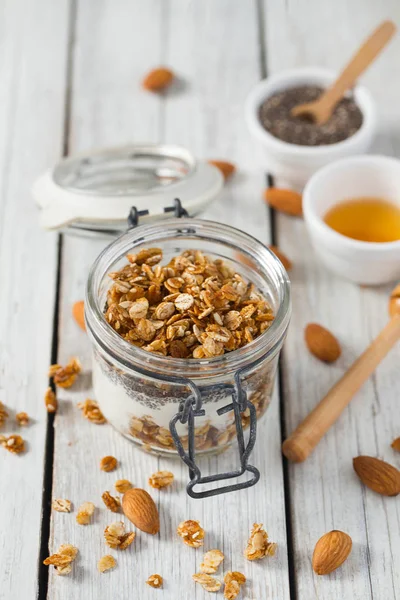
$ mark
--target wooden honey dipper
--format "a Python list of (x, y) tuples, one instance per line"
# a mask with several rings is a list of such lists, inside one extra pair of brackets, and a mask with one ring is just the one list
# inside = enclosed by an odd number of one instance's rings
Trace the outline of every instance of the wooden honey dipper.
[(377, 367), (390, 350), (400, 338), (400, 284), (392, 291), (389, 302), (389, 312), (391, 319), (369, 346), (305, 419), (285, 441), (282, 447), (283, 454), (292, 462), (303, 462), (315, 448), (323, 436), (335, 422), (356, 393)]

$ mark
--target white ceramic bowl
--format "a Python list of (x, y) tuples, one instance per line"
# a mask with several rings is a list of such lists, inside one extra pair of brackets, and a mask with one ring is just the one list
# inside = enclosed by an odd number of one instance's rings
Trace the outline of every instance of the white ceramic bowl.
[(381, 198), (392, 202), (400, 207), (400, 160), (391, 157), (367, 155), (342, 159), (324, 167), (315, 174), (306, 185), (303, 195), (303, 210), (306, 223), (313, 245), (318, 256), (328, 268), (338, 274), (359, 284), (379, 285), (400, 279), (400, 241), (381, 243), (364, 242), (349, 238), (335, 231), (325, 224), (323, 218), (329, 209), (339, 202), (348, 199), (366, 196)]
[(301, 191), (309, 178), (319, 169), (325, 165), (337, 159), (366, 152), (372, 141), (376, 128), (376, 115), (375, 104), (370, 94), (366, 88), (357, 85), (354, 90), (355, 99), (363, 115), (363, 122), (361, 128), (351, 137), (341, 142), (329, 145), (313, 147), (287, 143), (278, 139), (265, 130), (259, 119), (259, 109), (264, 100), (276, 92), (301, 85), (312, 84), (327, 87), (338, 75), (328, 69), (307, 67), (285, 71), (276, 75), (271, 76), (257, 84), (250, 93), (245, 103), (245, 116), (248, 127), (256, 139), (260, 141), (264, 148), (266, 157), (266, 169), (279, 180), (279, 184), (288, 186)]

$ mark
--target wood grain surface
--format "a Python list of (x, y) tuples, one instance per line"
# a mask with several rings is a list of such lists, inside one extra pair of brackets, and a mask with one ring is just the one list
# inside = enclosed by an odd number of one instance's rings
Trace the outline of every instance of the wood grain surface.
[[(42, 486), (44, 471), (47, 414), (44, 410), (43, 396), (48, 383), (47, 373), (52, 347), (54, 302), (57, 272), (57, 237), (53, 234), (45, 234), (37, 227), (37, 212), (30, 195), (30, 184), (38, 173), (61, 156), (63, 143), (67, 39), (68, 5), (63, 1), (38, 0), (34, 5), (17, 1), (3, 3), (0, 27), (1, 46), (0, 55), (0, 166), (1, 188), (0, 213), (0, 267), (2, 275), (0, 289), (0, 398), (11, 416), (1, 430), (2, 434), (19, 433), (26, 441), (26, 454), (16, 455), (2, 450), (0, 460), (0, 554), (2, 567), (0, 571), (0, 598), (35, 598), (37, 593), (42, 505)], [(15, 413), (26, 411), (32, 420), (27, 428), (17, 427)]]
[[(384, 499), (361, 486), (352, 469), (352, 457), (362, 454), (378, 456), (399, 467), (399, 460), (389, 445), (399, 428), (399, 404), (400, 382), (398, 375), (400, 349), (397, 344), (370, 380), (365, 384), (341, 417), (305, 463), (289, 466), (289, 478), (297, 599), (304, 600), (311, 598), (397, 599), (400, 594), (399, 570), (394, 567), (400, 563), (400, 516), (397, 502)], [(277, 219), (277, 235), (280, 247), (290, 256), (297, 257), (291, 276), (294, 303), (291, 326), (283, 354), (282, 368), (284, 400), (287, 432), (291, 432), (326, 393), (384, 326), (388, 319), (387, 304), (391, 286), (376, 288), (361, 288), (335, 277), (322, 266), (310, 245), (303, 221), (279, 215)], [(270, 73), (297, 66), (317, 65), (340, 70), (359, 43), (384, 18), (390, 17), (399, 23), (400, 7), (394, 2), (380, 3), (355, 1), (351, 5), (351, 13), (357, 14), (357, 19), (351, 19), (350, 6), (347, 2), (336, 2), (323, 6), (315, 1), (306, 12), (296, 3), (283, 4), (267, 0), (264, 7), (264, 37)], [(379, 104), (381, 123), (375, 151), (391, 155), (398, 144), (398, 132), (392, 127), (398, 88), (390, 75), (400, 48), (398, 35), (361, 80), (370, 88)], [(327, 577), (316, 577), (309, 566), (314, 545), (320, 536), (331, 529), (342, 529), (353, 538), (353, 552), (340, 570)], [(324, 365), (312, 356), (304, 353), (303, 330), (309, 321), (319, 322), (337, 335), (343, 347), (342, 357), (333, 365)], [(340, 27), (333, 29), (333, 24), (341, 22)], [(315, 26), (310, 28), (310, 17)]]
[[(360, 288), (326, 273), (310, 245), (301, 219), (270, 213), (262, 200), (269, 165), (244, 124), (243, 103), (252, 86), (266, 74), (297, 66), (320, 65), (339, 70), (380, 19), (390, 18), (400, 25), (400, 5), (394, 0), (339, 0), (325, 3), (266, 0), (39, 0), (35, 3), (5, 0), (0, 29), (0, 178), (0, 264), (3, 276), (0, 292), (0, 398), (13, 413), (2, 433), (16, 432), (14, 413), (26, 409), (34, 423), (21, 432), (28, 442), (26, 455), (0, 454), (0, 599), (79, 600), (129, 599), (204, 600), (211, 596), (190, 578), (198, 570), (204, 551), (185, 547), (175, 532), (180, 520), (199, 519), (206, 531), (204, 550), (219, 548), (226, 556), (221, 574), (231, 569), (245, 572), (248, 580), (239, 597), (245, 600), (400, 600), (400, 513), (397, 498), (382, 498), (363, 487), (352, 470), (352, 458), (360, 454), (376, 455), (399, 467), (400, 459), (389, 445), (400, 433), (400, 347), (394, 348), (305, 464), (288, 465), (281, 460), (281, 435), (290, 433), (384, 326), (390, 288)], [(94, 425), (82, 417), (76, 403), (92, 396), (90, 347), (86, 334), (72, 321), (72, 303), (83, 298), (89, 266), (109, 241), (63, 236), (58, 258), (56, 235), (41, 232), (29, 189), (35, 177), (65, 153), (142, 141), (183, 144), (199, 159), (224, 159), (236, 163), (238, 171), (203, 217), (237, 226), (267, 243), (274, 242), (292, 259), (293, 318), (281, 361), (280, 386), (261, 426), (252, 462), (261, 469), (261, 482), (249, 490), (201, 501), (189, 499), (185, 491), (188, 473), (180, 461), (152, 457), (137, 450), (108, 425)], [(140, 532), (127, 551), (110, 550), (103, 540), (104, 526), (122, 517), (105, 509), (100, 496), (122, 477), (151, 492), (161, 513), (161, 532), (155, 537)], [(399, 155), (399, 63), (400, 39), (399, 35), (363, 77), (380, 107), (380, 129), (375, 151)], [(311, 571), (312, 550), (319, 537), (331, 529), (341, 529), (353, 538), (353, 552), (338, 572), (320, 578)], [(59, 409), (53, 427), (42, 405), (50, 358), (64, 364), (72, 356), (80, 357), (85, 372), (72, 389), (58, 390)], [(334, 365), (324, 365), (304, 350), (303, 327), (312, 320), (332, 329), (342, 343), (343, 355)], [(275, 557), (249, 563), (242, 555), (253, 522), (262, 522), (279, 548)], [(58, 577), (53, 569), (39, 568), (41, 551), (55, 552), (61, 543), (73, 543), (80, 551), (71, 576)], [(166, 95), (155, 95), (141, 89), (142, 76), (158, 65), (168, 65), (179, 78)], [(170, 469), (175, 475), (175, 483), (166, 490), (151, 490), (146, 479), (158, 469)], [(79, 526), (75, 519), (80, 503), (92, 500), (97, 507), (91, 525)], [(215, 473), (233, 467), (234, 453), (206, 459), (206, 469)], [(103, 554), (111, 554), (119, 561), (114, 571), (100, 575), (95, 565)], [(49, 512), (51, 498), (69, 498), (73, 504), (72, 514)], [(118, 470), (106, 474), (98, 468), (101, 457), (110, 454), (119, 460)], [(163, 590), (154, 590), (144, 583), (151, 573), (160, 573), (166, 581)]]

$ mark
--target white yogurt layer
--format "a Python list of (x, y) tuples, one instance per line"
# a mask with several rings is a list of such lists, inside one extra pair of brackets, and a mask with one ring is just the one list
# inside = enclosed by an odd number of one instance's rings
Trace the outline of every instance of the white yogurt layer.
[[(166, 402), (157, 409), (146, 406), (135, 400), (132, 396), (128, 395), (124, 388), (113, 381), (105, 374), (101, 368), (98, 360), (93, 359), (93, 385), (96, 398), (105, 417), (115, 428), (124, 433), (129, 433), (129, 424), (132, 417), (140, 418), (146, 416), (150, 416), (158, 426), (168, 429), (171, 420), (179, 409), (179, 403)], [(203, 405), (206, 409), (210, 406), (205, 417), (197, 417), (195, 421), (196, 428), (202, 426), (208, 421), (219, 429), (225, 429), (234, 419), (232, 410), (219, 417), (217, 410), (227, 405), (230, 401), (229, 397), (224, 397), (207, 405)], [(187, 426), (177, 421), (177, 431), (180, 436), (187, 435)]]

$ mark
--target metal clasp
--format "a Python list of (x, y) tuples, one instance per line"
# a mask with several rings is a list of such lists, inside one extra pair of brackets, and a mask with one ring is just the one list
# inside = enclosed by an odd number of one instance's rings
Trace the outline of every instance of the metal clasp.
[[(138, 226), (140, 217), (145, 216), (149, 214), (149, 210), (145, 209), (139, 211), (136, 206), (132, 206), (130, 212), (128, 216), (128, 229), (134, 228)], [(164, 213), (169, 213), (173, 212), (176, 218), (189, 217), (188, 212), (182, 206), (180, 198), (175, 198), (172, 206), (164, 207)]]
[[(248, 400), (246, 391), (243, 389), (240, 378), (240, 370), (235, 375), (235, 386), (223, 384), (219, 387), (228, 390), (232, 396), (232, 402), (217, 410), (218, 416), (233, 410), (239, 451), (240, 468), (236, 470), (202, 477), (200, 468), (196, 463), (195, 434), (195, 418), (205, 416), (205, 412), (202, 408), (201, 392), (192, 381), (187, 380), (187, 384), (191, 389), (191, 394), (185, 402), (181, 403), (180, 410), (170, 421), (170, 431), (179, 455), (188, 467), (190, 480), (186, 488), (188, 495), (194, 498), (204, 498), (250, 487), (256, 484), (260, 478), (260, 474), (257, 468), (247, 463), (256, 441), (257, 416), (255, 406)], [(246, 471), (252, 473), (251, 479), (233, 484), (197, 492), (193, 488), (198, 484), (205, 484), (234, 478), (243, 475)], [(177, 421), (188, 424), (188, 450), (186, 453), (176, 428)], [(241, 415), (248, 408), (250, 415), (249, 439), (245, 444)]]

